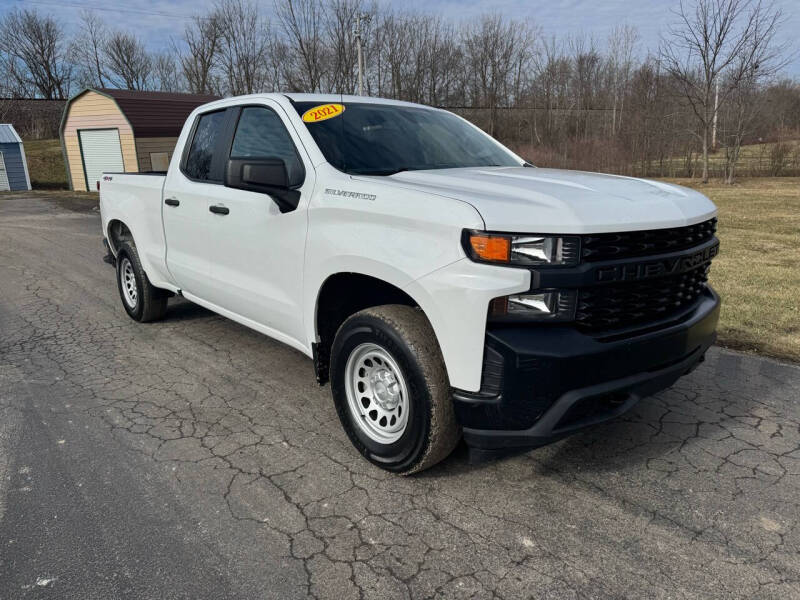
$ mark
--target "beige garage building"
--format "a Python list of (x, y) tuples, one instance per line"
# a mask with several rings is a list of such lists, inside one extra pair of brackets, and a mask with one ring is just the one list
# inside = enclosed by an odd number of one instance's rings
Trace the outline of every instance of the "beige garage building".
[(148, 172), (166, 170), (184, 121), (195, 107), (218, 98), (213, 96), (109, 89), (85, 89), (70, 99), (65, 107), (60, 128), (60, 136), (71, 190), (95, 192), (97, 182), (104, 171)]

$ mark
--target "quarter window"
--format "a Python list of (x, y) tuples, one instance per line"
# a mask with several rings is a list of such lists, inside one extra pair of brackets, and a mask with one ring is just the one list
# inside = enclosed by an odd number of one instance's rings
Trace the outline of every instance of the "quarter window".
[(295, 148), (294, 144), (282, 121), (274, 111), (261, 107), (244, 107), (241, 113), (233, 141), (231, 152), (231, 158), (235, 159), (256, 158), (260, 159), (269, 158), (278, 158), (283, 160), (286, 166), (290, 185), (294, 187), (302, 184), (305, 175), (304, 168)]
[(199, 180), (218, 181), (219, 177), (212, 177), (212, 164), (217, 142), (225, 120), (225, 110), (204, 114), (199, 117), (190, 149), (186, 159), (185, 170), (186, 175), (193, 179)]

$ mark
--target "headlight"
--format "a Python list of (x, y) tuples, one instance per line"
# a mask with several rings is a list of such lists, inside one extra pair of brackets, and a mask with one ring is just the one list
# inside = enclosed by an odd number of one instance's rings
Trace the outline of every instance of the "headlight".
[(543, 290), (532, 293), (518, 294), (496, 298), (491, 301), (489, 309), (489, 320), (493, 322), (556, 321), (566, 321), (574, 319), (577, 295), (576, 290), (566, 289), (564, 290)]
[(579, 236), (551, 236), (524, 234), (502, 234), (465, 230), (463, 239), (465, 251), (471, 259), (478, 262), (501, 263), (523, 266), (567, 266), (579, 264)]

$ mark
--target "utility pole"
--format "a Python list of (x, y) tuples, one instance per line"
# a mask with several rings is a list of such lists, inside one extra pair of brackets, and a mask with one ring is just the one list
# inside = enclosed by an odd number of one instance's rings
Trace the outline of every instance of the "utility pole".
[(712, 140), (711, 144), (712, 150), (716, 151), (717, 143), (716, 145), (717, 129), (717, 121), (719, 94), (719, 75), (715, 80), (715, 89), (714, 110), (712, 122)]
[(364, 71), (363, 50), (364, 44), (363, 39), (362, 22), (366, 25), (371, 19), (371, 15), (364, 13), (358, 13), (356, 16), (356, 23), (353, 32), (356, 40), (357, 46), (358, 78), (358, 95), (363, 97), (363, 75)]

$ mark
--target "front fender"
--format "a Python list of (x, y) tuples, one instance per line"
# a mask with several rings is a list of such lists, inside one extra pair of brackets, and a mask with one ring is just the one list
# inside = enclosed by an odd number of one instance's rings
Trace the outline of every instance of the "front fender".
[(331, 257), (325, 260), (312, 272), (308, 273), (304, 288), (305, 290), (303, 305), (304, 322), (309, 348), (317, 339), (317, 314), (319, 297), (325, 283), (329, 278), (341, 273), (349, 273), (367, 276), (386, 282), (401, 290), (412, 281), (411, 277), (396, 267), (374, 260), (362, 255), (346, 255), (342, 256)]
[[(467, 391), (478, 391), (480, 387), (488, 304), (493, 298), (527, 290), (530, 286), (530, 274), (529, 270), (498, 267), (475, 263), (465, 258), (454, 262), (416, 280), (411, 280), (408, 275), (396, 268), (361, 256), (345, 261), (345, 257), (327, 261), (326, 276), (314, 279), (311, 289), (320, 290), (328, 277), (343, 272), (365, 275), (388, 283), (402, 290), (420, 307), (430, 322), (440, 347), (451, 386)], [(316, 317), (318, 294), (313, 294), (306, 298), (305, 313), (308, 339), (312, 342), (317, 340)]]
[(529, 270), (479, 264), (465, 258), (435, 271), (406, 285), (403, 290), (417, 302), (430, 321), (440, 346), (451, 386), (467, 391), (476, 392), (480, 390), (488, 307), (491, 300), (497, 297), (525, 291), (530, 288), (530, 274)]

